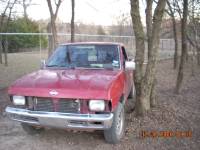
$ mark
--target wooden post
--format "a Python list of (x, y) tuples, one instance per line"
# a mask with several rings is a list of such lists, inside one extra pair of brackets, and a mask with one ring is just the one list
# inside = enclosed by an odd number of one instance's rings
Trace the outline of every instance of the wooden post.
[(8, 52), (8, 45), (7, 36), (4, 43), (4, 56), (5, 62), (5, 66), (8, 66), (7, 54)]
[[(53, 47), (53, 41), (52, 36), (54, 35), (51, 34), (49, 35), (48, 36), (48, 57), (50, 57), (52, 53), (53, 49), (54, 45)], [(49, 22), (47, 26), (47, 31), (48, 33), (52, 33), (51, 29), (51, 25)]]

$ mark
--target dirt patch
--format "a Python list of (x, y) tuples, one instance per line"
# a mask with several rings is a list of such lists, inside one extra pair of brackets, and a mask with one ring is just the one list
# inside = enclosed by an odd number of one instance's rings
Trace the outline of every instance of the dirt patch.
[[(7, 119), (4, 114), (3, 111), (8, 102), (8, 97), (5, 89), (0, 90), (0, 107), (1, 111), (0, 120), (0, 148), (5, 150), (18, 149), (24, 150), (29, 149), (42, 149), (46, 150), (53, 149), (77, 150), (81, 149), (90, 150), (115, 149), (119, 150), (124, 149), (129, 149), (133, 150), (144, 149), (155, 150), (153, 149), (166, 150), (176, 149), (187, 150), (189, 149), (194, 150), (198, 150), (200, 147), (200, 92), (200, 68), (196, 67), (195, 70), (195, 76), (191, 76), (191, 67), (188, 65), (185, 72), (186, 74), (182, 91), (179, 95), (174, 94), (174, 90), (177, 72), (172, 69), (172, 61), (168, 60), (169, 61), (163, 61), (159, 63), (157, 77), (158, 81), (157, 90), (157, 95), (158, 105), (154, 108), (143, 118), (136, 118), (134, 112), (130, 114), (126, 114), (126, 119), (127, 123), (126, 134), (120, 144), (112, 145), (105, 143), (102, 132), (75, 132), (62, 130), (50, 129), (39, 135), (31, 136), (26, 134), (22, 129), (19, 123), (14, 122)], [(192, 137), (170, 137), (166, 138), (162, 137), (150, 137), (142, 138), (141, 133), (144, 131), (173, 131), (171, 132), (180, 131), (192, 131)]]

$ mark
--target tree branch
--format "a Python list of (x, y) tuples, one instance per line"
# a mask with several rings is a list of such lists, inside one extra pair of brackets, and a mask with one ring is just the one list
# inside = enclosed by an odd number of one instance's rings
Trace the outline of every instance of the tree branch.
[(50, 16), (53, 17), (54, 15), (52, 6), (51, 1), (52, 0), (47, 0), (48, 8), (49, 8)]
[(58, 11), (60, 6), (62, 2), (62, 0), (59, 0), (57, 4), (56, 5), (56, 10), (54, 16), (56, 19), (57, 17)]

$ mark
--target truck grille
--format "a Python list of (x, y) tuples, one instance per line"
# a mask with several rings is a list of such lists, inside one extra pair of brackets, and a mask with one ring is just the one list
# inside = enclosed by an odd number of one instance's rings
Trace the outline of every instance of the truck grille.
[(80, 103), (78, 101), (72, 100), (61, 100), (60, 99), (59, 104), (58, 108), (59, 106), (59, 111), (62, 112), (71, 113), (75, 112), (79, 112), (80, 110)]
[(41, 98), (36, 98), (32, 99), (34, 100), (34, 110), (37, 111), (41, 111), (54, 112), (54, 108), (53, 101), (51, 99)]
[(80, 105), (79, 101), (75, 100), (67, 99), (62, 99), (55, 101), (49, 98), (42, 98), (38, 97), (36, 98), (28, 98), (28, 106), (30, 110), (37, 111), (55, 112), (72, 113), (76, 113), (80, 111)]

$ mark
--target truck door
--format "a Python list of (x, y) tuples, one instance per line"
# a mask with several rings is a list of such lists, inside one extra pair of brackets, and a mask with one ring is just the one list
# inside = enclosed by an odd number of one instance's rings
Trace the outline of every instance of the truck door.
[(123, 61), (123, 67), (125, 75), (125, 85), (126, 83), (125, 88), (125, 96), (128, 97), (128, 93), (129, 94), (132, 87), (133, 81), (133, 71), (131, 70), (126, 70), (125, 67), (125, 62), (128, 61), (128, 58), (124, 47), (122, 45), (122, 49)]

